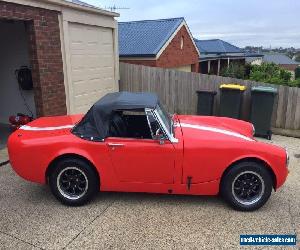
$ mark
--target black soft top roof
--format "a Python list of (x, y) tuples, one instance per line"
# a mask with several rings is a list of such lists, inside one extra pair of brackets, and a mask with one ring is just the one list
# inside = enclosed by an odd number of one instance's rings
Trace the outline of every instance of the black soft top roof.
[(72, 132), (76, 135), (89, 140), (102, 140), (109, 135), (109, 128), (110, 120), (114, 113), (114, 111), (123, 110), (131, 110), (149, 108), (155, 108), (159, 102), (157, 94), (151, 93), (142, 93), (120, 92), (112, 93), (106, 95), (93, 105), (91, 108), (83, 118), (74, 128)]

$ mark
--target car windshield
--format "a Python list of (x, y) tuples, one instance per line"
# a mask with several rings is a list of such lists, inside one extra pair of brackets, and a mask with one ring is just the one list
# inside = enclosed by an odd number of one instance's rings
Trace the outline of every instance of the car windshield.
[(167, 129), (170, 134), (173, 134), (172, 127), (172, 120), (169, 114), (161, 104), (160, 104), (158, 105), (157, 105), (156, 109), (163, 122)]

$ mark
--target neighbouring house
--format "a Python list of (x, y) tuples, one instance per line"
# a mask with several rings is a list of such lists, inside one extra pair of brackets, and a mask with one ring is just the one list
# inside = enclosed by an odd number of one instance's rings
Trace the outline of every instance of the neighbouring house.
[[(13, 114), (20, 113), (28, 114), (29, 110), (33, 113), (35, 117), (70, 114), (86, 112), (95, 101), (107, 93), (118, 90), (118, 57), (117, 22), (115, 18), (118, 14), (100, 9), (76, 0), (71, 1), (57, 0), (6, 0), (0, 2), (0, 55), (0, 124), (8, 124), (8, 117)], [(20, 91), (15, 72), (23, 66), (27, 66), (32, 71), (33, 85), (32, 90)], [(4, 133), (1, 129), (4, 126), (0, 126), (0, 135)]]
[(287, 56), (283, 54), (280, 54), (277, 53), (273, 54), (264, 54), (263, 61), (263, 62), (274, 63), (278, 65), (282, 68), (292, 73), (292, 79), (295, 79), (295, 72), (296, 68), (300, 66), (300, 63), (293, 60)]
[(243, 65), (245, 64), (245, 54), (243, 50), (229, 43), (219, 39), (203, 40), (194, 39), (197, 46), (200, 52), (199, 65), (199, 72), (205, 74), (209, 74), (220, 75), (220, 74), (224, 68), (229, 67), (230, 64), (235, 63)]
[(246, 52), (246, 63), (253, 65), (260, 65), (262, 64), (264, 55), (259, 53), (250, 53)]
[(120, 62), (124, 62), (133, 64), (137, 64), (155, 67), (169, 68), (189, 72), (198, 72), (198, 68), (199, 52), (186, 22), (184, 18), (171, 18), (173, 19), (150, 20), (127, 22), (119, 22), (119, 48)]

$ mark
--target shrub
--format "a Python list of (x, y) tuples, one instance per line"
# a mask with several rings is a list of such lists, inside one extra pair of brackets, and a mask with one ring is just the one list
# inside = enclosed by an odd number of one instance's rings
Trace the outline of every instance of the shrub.
[(238, 64), (233, 63), (229, 65), (230, 66), (225, 68), (221, 71), (220, 75), (226, 77), (230, 77), (234, 78), (243, 79), (245, 78), (245, 66)]
[(288, 85), (291, 80), (292, 76), (292, 74), (288, 71), (281, 68), (277, 65), (273, 63), (263, 63), (260, 65), (252, 65), (250, 72), (249, 79), (255, 81), (264, 82), (274, 84), (279, 84)]

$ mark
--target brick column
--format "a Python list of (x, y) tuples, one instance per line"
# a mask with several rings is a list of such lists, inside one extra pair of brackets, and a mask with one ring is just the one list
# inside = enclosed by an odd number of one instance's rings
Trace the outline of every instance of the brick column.
[(29, 50), (34, 86), (34, 92), (37, 116), (63, 115), (67, 113), (66, 104), (66, 99), (64, 83), (63, 64), (61, 51), (60, 32), (58, 16), (58, 12), (49, 10), (16, 4), (3, 2), (0, 2), (0, 18), (10, 19), (24, 21), (26, 22), (29, 44)]

